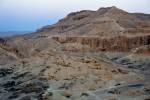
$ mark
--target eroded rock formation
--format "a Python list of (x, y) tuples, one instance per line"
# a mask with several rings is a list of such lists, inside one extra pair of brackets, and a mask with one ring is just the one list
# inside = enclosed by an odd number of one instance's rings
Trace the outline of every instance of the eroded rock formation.
[[(150, 35), (146, 35), (142, 36), (135, 36), (129, 37), (125, 36), (121, 36), (109, 38), (92, 37), (65, 37), (61, 36), (57, 37), (54, 37), (52, 38), (59, 42), (63, 44), (68, 43), (76, 43), (84, 45), (88, 45), (90, 48), (90, 50), (95, 49), (93, 50), (108, 51), (121, 51), (119, 52), (123, 51), (128, 52), (132, 50), (133, 49), (146, 45), (150, 45)], [(82, 48), (86, 50), (88, 50), (84, 48), (84, 47)], [(82, 47), (82, 46), (80, 47), (81, 49)], [(67, 48), (66, 49), (67, 51)]]

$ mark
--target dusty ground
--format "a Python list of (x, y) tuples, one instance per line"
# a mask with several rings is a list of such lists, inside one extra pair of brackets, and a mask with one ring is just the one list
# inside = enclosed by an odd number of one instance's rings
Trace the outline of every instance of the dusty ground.
[[(122, 66), (125, 63), (123, 62), (116, 63), (113, 59), (117, 57), (123, 56), (126, 54), (118, 54), (119, 56), (116, 56), (117, 54), (111, 53), (98, 52), (94, 53), (70, 53), (62, 52), (57, 54), (53, 51), (49, 52), (42, 52), (35, 56), (28, 58), (24, 58), (19, 60), (13, 61), (9, 64), (1, 65), (0, 72), (0, 78), (1, 82), (0, 87), (0, 94), (1, 100), (5, 100), (9, 99), (16, 100), (32, 100), (36, 99), (41, 100), (101, 100), (99, 99), (106, 100), (110, 100), (114, 99), (119, 100), (122, 98), (125, 100), (130, 100), (128, 99), (135, 100), (133, 99), (139, 100), (143, 100), (149, 97), (149, 81), (144, 79), (144, 75), (141, 68), (138, 69), (130, 67), (129, 68)], [(144, 63), (145, 59), (136, 62), (138, 63)], [(148, 66), (143, 68), (148, 68), (145, 70), (149, 70)], [(142, 67), (146, 65), (141, 65)], [(132, 63), (135, 64), (137, 63)], [(148, 74), (149, 76), (149, 71)]]

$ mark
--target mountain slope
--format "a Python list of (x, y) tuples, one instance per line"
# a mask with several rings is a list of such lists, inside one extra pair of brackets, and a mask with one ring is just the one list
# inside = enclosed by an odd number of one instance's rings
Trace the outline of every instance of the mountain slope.
[(34, 33), (0, 39), (0, 100), (118, 100), (149, 100), (150, 83), (149, 79), (150, 71), (149, 64), (150, 66), (150, 36), (149, 15), (129, 13), (115, 7), (108, 7), (106, 8), (101, 8), (96, 11), (91, 11), (87, 10), (71, 13), (63, 19), (56, 23), (56, 24), (45, 26)]
[[(42, 28), (37, 31), (40, 32), (44, 32), (51, 35), (52, 34), (57, 34), (61, 35), (62, 34), (81, 35), (91, 35), (106, 36), (110, 36), (116, 34), (126, 33), (130, 32), (130, 30), (136, 31), (137, 29), (137, 33), (142, 31), (142, 30), (146, 32), (150, 32), (149, 27), (150, 29), (150, 21), (148, 20), (143, 20), (141, 17), (145, 15), (136, 14), (132, 14), (122, 10), (115, 7), (109, 7), (107, 8), (102, 8), (96, 11), (82, 11), (69, 14), (67, 17), (61, 20), (57, 23), (53, 25), (49, 25)], [(146, 15), (144, 16), (149, 16), (150, 15)], [(147, 18), (149, 17), (145, 17)], [(148, 30), (145, 30), (146, 29)]]

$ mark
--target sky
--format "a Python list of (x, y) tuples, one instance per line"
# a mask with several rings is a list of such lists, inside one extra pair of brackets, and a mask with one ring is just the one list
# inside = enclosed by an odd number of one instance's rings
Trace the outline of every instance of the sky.
[(102, 7), (116, 6), (116, 7), (120, 8), (129, 12), (139, 12), (146, 13), (150, 14), (150, 0), (0, 0), (0, 32), (3, 31), (34, 31), (43, 26), (48, 25), (55, 23), (60, 19), (66, 16), (68, 13), (83, 10), (96, 10)]

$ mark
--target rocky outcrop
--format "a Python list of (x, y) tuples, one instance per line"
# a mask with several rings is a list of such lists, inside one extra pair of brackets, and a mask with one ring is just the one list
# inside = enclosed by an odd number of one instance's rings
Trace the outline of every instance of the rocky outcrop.
[(134, 36), (130, 37), (126, 36), (121, 36), (109, 38), (105, 38), (93, 37), (65, 37), (61, 36), (57, 37), (54, 37), (52, 38), (59, 42), (63, 44), (70, 43), (76, 43), (84, 45), (86, 45), (91, 46), (89, 47), (95, 50), (108, 51), (123, 51), (127, 52), (139, 47), (146, 45), (150, 45), (150, 35), (145, 35), (143, 36)]
[(8, 41), (5, 37), (5, 39), (1, 39), (0, 37), (0, 53), (1, 59), (0, 60), (0, 64), (3, 63), (8, 62), (6, 61), (12, 60), (13, 62), (14, 58), (16, 61), (17, 57), (21, 56), (19, 57), (23, 56), (22, 55), (18, 49), (14, 47), (12, 46), (14, 45), (10, 45), (9, 46)]

